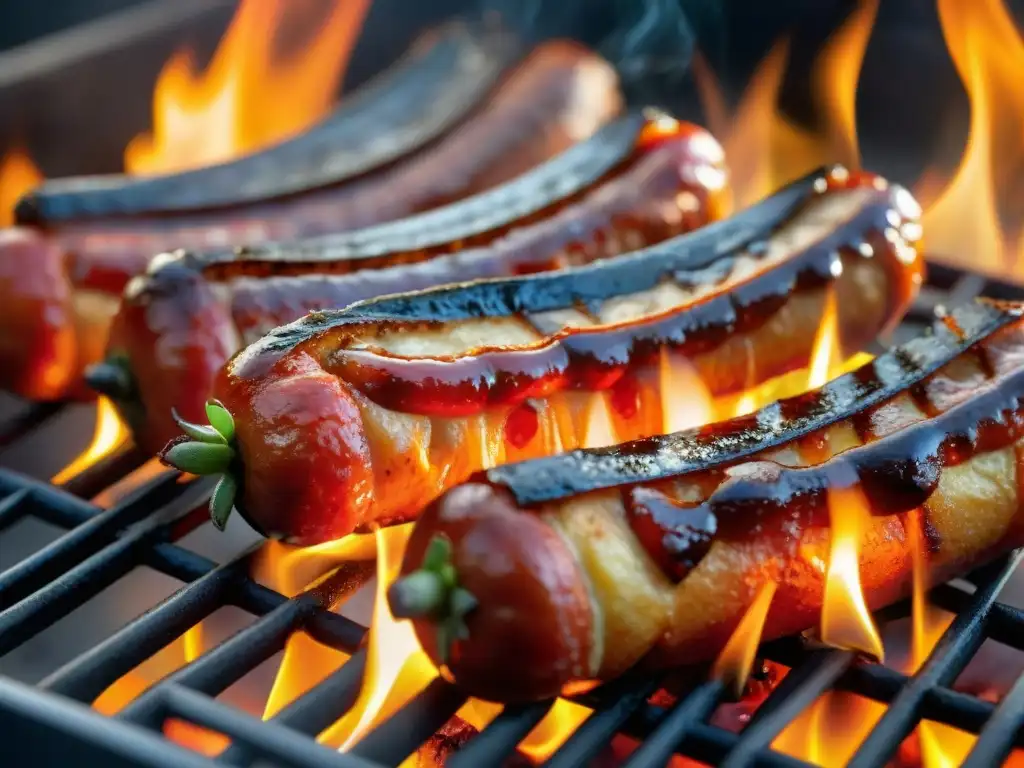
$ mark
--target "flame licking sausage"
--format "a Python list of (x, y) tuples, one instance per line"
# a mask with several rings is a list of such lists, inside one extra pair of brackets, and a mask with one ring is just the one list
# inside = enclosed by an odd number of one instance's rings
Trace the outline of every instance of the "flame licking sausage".
[(506, 702), (552, 697), (569, 681), (615, 677), (639, 661), (661, 667), (707, 660), (720, 650), (764, 582), (778, 583), (763, 634), (767, 639), (804, 630), (820, 620), (829, 537), (826, 493), (856, 488), (874, 515), (862, 539), (860, 570), (869, 605), (878, 608), (908, 593), (913, 576), (909, 516), (919, 515), (932, 582), (951, 577), (1024, 542), (1020, 484), (1024, 452), (1024, 307), (981, 302), (958, 310), (925, 335), (814, 392), (778, 402), (754, 414), (705, 428), (600, 450), (585, 451), (494, 469), (446, 494), (423, 514), (410, 540), (402, 579), (391, 590), (391, 607), (397, 616), (417, 615), (416, 631), (424, 647), (471, 694)]
[(226, 472), (228, 486), (240, 484), (237, 508), (262, 531), (305, 544), (336, 538), (368, 524), (408, 518), (447, 488), (488, 465), (576, 448), (584, 437), (580, 422), (588, 391), (608, 391), (620, 439), (662, 432), (657, 367), (664, 352), (686, 355), (712, 392), (725, 394), (807, 365), (828, 290), (838, 292), (840, 340), (845, 350), (859, 349), (900, 316), (920, 281), (922, 266), (916, 250), (919, 208), (907, 192), (878, 178), (836, 169), (800, 180), (748, 211), (651, 249), (593, 265), (519, 279), (483, 281), (357, 304), (345, 311), (319, 313), (276, 330), (235, 357), (222, 373), (214, 390), (234, 416), (234, 447), (213, 449), (211, 461), (190, 461), (190, 452), (209, 453), (198, 442), (175, 446), (166, 457), (188, 471)]
[(101, 358), (107, 329), (126, 281), (143, 271), (153, 254), (175, 248), (206, 250), (293, 238), (366, 226), (442, 205), (514, 177), (586, 137), (618, 113), (621, 104), (616, 75), (605, 61), (572, 43), (556, 41), (538, 47), (487, 96), (510, 57), (504, 38), (479, 37), (458, 29), (369, 88), (327, 123), (287, 143), (230, 163), (168, 176), (134, 179), (109, 177), (48, 182), (20, 202), (16, 213), (22, 226), (0, 234), (0, 386), (37, 400), (85, 394), (80, 375), (85, 365)]
[[(187, 257), (156, 265), (130, 284), (113, 324), (106, 363), (89, 370), (87, 379), (113, 398), (134, 428), (136, 442), (154, 453), (179, 431), (171, 418), (172, 408), (188, 420), (200, 418), (217, 372), (233, 353), (271, 329), (317, 309), (344, 307), (357, 300), (473, 279), (540, 271), (589, 261), (655, 243), (723, 216), (728, 194), (722, 149), (706, 131), (659, 114), (626, 116), (552, 161), (506, 185), (452, 206), (395, 223), (283, 249), (250, 250), (242, 255)], [(398, 263), (394, 268), (368, 270), (364, 268)]]

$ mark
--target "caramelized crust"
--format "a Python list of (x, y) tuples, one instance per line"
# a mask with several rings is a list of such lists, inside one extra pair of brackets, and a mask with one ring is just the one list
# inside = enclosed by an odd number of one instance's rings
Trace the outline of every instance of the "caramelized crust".
[[(878, 608), (908, 593), (912, 579), (912, 530), (925, 530), (929, 579), (934, 582), (964, 571), (1024, 542), (1020, 484), (1024, 439), (1024, 308), (982, 302), (956, 311), (927, 335), (812, 393), (778, 403), (748, 417), (652, 440), (499, 468), (457, 489), (467, 517), (485, 521), (490, 511), (481, 487), (516, 501), (520, 515), (542, 520), (575, 545), (582, 585), (594, 585), (591, 632), (603, 650), (596, 678), (609, 679), (633, 664), (669, 666), (709, 660), (719, 652), (765, 581), (778, 584), (764, 629), (765, 640), (800, 631), (819, 623), (829, 554), (829, 523), (824, 494), (844, 490), (843, 501), (861, 504), (870, 517), (860, 547), (860, 574), (869, 607)], [(467, 627), (516, 601), (515, 592), (492, 590), (466, 619)], [(418, 523), (416, 535), (423, 540), (443, 531)], [(471, 694), (477, 688), (473, 675), (455, 676)], [(597, 542), (604, 556), (588, 556), (585, 542)], [(476, 641), (471, 632), (458, 646), (468, 654)], [(419, 620), (419, 635), (429, 632), (430, 620)], [(456, 580), (471, 579), (475, 574), (456, 569)], [(419, 566), (413, 558), (405, 563), (407, 573)], [(507, 650), (500, 645), (490, 650), (500, 656)], [(839, 506), (837, 514), (859, 512)]]
[[(728, 195), (722, 150), (706, 131), (659, 114), (629, 117), (545, 165), (507, 185), (449, 207), (398, 222), (287, 248), (251, 249), (239, 255), (175, 256), (154, 263), (147, 274), (131, 282), (110, 336), (109, 355), (131, 368), (136, 385), (132, 402), (119, 402), (142, 445), (155, 451), (176, 433), (170, 414), (172, 407), (186, 418), (200, 418), (215, 373), (233, 352), (275, 327), (321, 308), (343, 307), (357, 300), (473, 279), (544, 271), (614, 256), (623, 248), (648, 245), (696, 228), (722, 215)], [(513, 211), (526, 211), (522, 220), (512, 219)], [(189, 351), (207, 349), (201, 357)], [(565, 198), (552, 197), (557, 189)]]
[[(36, 233), (61, 254), (63, 279), (73, 292), (95, 291), (117, 297), (131, 278), (143, 272), (154, 254), (180, 248), (203, 251), (289, 240), (364, 227), (440, 206), (492, 187), (528, 170), (586, 138), (618, 114), (622, 105), (615, 72), (603, 59), (572, 42), (552, 41), (539, 46), (491, 92), (495, 73), (470, 66), (469, 79), (482, 75), (486, 83), (479, 108), (464, 120), (438, 131), (415, 153), (390, 159), (380, 167), (364, 168), (351, 178), (343, 172), (333, 181), (322, 176), (328, 148), (312, 143), (308, 153), (283, 170), (274, 163), (275, 148), (229, 165), (194, 172), (218, 175), (218, 184), (189, 181), (190, 174), (146, 180), (78, 180), (61, 183), (23, 201), (19, 208), (20, 221), (46, 227)], [(31, 399), (67, 396), (69, 391), (21, 386), (12, 360), (0, 359), (0, 383)], [(96, 361), (77, 354), (60, 376), (72, 386), (80, 383), (84, 366)], [(71, 321), (104, 335), (109, 328), (109, 318), (100, 314)], [(364, 138), (379, 139), (380, 126), (365, 115), (355, 121)], [(13, 307), (0, 313), (0, 335), (12, 334), (22, 319), (11, 316)], [(81, 354), (98, 345), (74, 337)], [(0, 259), (13, 258), (8, 253), (0, 251)], [(341, 144), (351, 152), (352, 140)]]
[[(614, 406), (615, 439), (634, 439), (663, 431), (660, 366), (682, 365), (704, 375), (704, 383), (713, 394), (733, 391), (807, 365), (827, 293), (850, 279), (870, 285), (861, 302), (839, 306), (839, 335), (845, 350), (859, 349), (901, 314), (920, 280), (921, 264), (913, 245), (919, 233), (916, 207), (905, 191), (870, 176), (853, 177), (838, 169), (829, 177), (810, 177), (744, 214), (643, 252), (561, 273), (506, 281), (488, 281), (381, 299), (337, 312), (318, 313), (275, 332), (236, 357), (223, 372), (214, 392), (234, 412), (253, 412), (259, 392), (276, 380), (294, 355), (317, 361), (358, 405), (371, 456), (373, 490), (365, 507), (354, 517), (338, 514), (336, 537), (371, 524), (414, 517), (426, 502), (478, 469), (585, 446), (591, 409)], [(248, 472), (274, 477), (279, 469), (260, 444), (237, 446)], [(302, 526), (307, 498), (295, 497), (284, 536), (310, 544)], [(241, 502), (250, 516), (261, 519), (263, 500), (247, 495)], [(298, 395), (291, 400), (296, 417), (316, 428)], [(563, 322), (583, 326), (540, 329)]]

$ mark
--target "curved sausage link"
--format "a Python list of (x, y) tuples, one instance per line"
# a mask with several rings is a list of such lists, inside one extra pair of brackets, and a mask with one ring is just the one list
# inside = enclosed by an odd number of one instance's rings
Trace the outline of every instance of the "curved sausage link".
[(765, 640), (801, 631), (819, 623), (829, 551), (827, 501), (860, 503), (872, 516), (860, 540), (860, 574), (869, 607), (879, 608), (908, 594), (912, 581), (914, 537), (920, 530), (931, 583), (960, 574), (1024, 542), (1024, 500), (1021, 484), (1024, 456), (1024, 306), (975, 305), (955, 313), (929, 337), (923, 337), (814, 392), (776, 404), (748, 417), (615, 449), (582, 452), (494, 470), (448, 492), (422, 515), (410, 540), (403, 568), (406, 577), (391, 589), (394, 614), (413, 617), (423, 648), (471, 694), (505, 703), (548, 698), (573, 681), (613, 678), (638, 663), (662, 668), (709, 660), (721, 650), (765, 582), (778, 584), (762, 635)]
[[(112, 329), (107, 356), (110, 364), (130, 373), (133, 383), (128, 393), (109, 391), (133, 425), (137, 442), (154, 453), (178, 431), (171, 417), (172, 407), (187, 419), (200, 419), (216, 373), (234, 352), (276, 327), (318, 309), (344, 307), (358, 300), (470, 280), (544, 271), (613, 256), (622, 250), (650, 245), (722, 217), (728, 194), (722, 149), (705, 130), (658, 115), (641, 127), (629, 159), (573, 203), (549, 207), (549, 216), (518, 228), (497, 230), (492, 243), (431, 258), (432, 253), (454, 248), (453, 241), (443, 241), (432, 248), (380, 255), (368, 247), (369, 258), (340, 259), (304, 265), (315, 274), (289, 275), (295, 262), (288, 258), (260, 260), (258, 255), (228, 262), (178, 259), (154, 269), (130, 285)], [(401, 263), (391, 268), (359, 269), (366, 263), (386, 260)]]
[(847, 352), (861, 348), (900, 317), (920, 282), (922, 265), (916, 249), (919, 210), (906, 191), (871, 176), (854, 177), (839, 168), (828, 177), (810, 177), (744, 213), (646, 251), (567, 271), (511, 280), (495, 280), (385, 298), (337, 312), (318, 313), (276, 331), (237, 355), (221, 374), (214, 391), (236, 418), (234, 469), (241, 487), (237, 508), (265, 532), (305, 544), (339, 537), (364, 526), (414, 517), (426, 502), (483, 467), (580, 447), (586, 440), (587, 409), (606, 396), (617, 441), (663, 432), (660, 366), (683, 361), (713, 394), (732, 392), (807, 365), (829, 291), (836, 291), (840, 342)]
[[(10, 339), (25, 324), (37, 328), (41, 360), (19, 338), (11, 355), (0, 358), (0, 386), (35, 400), (88, 395), (81, 383), (82, 364), (93, 362), (120, 295), (128, 279), (144, 271), (153, 254), (179, 248), (201, 251), (292, 239), (362, 227), (443, 205), (515, 177), (588, 136), (618, 113), (622, 105), (615, 73), (605, 61), (575, 44), (555, 40), (536, 49), (465, 123), (441, 137), (420, 152), (336, 186), (326, 186), (287, 196), (268, 195), (236, 206), (208, 210), (134, 215), (130, 217), (46, 222), (17, 229), (0, 252), (0, 269), (6, 277), (0, 291), (15, 297), (26, 291), (42, 303), (8, 302), (0, 311), (0, 335)], [(99, 337), (71, 334), (76, 353), (59, 361), (44, 351), (63, 344), (66, 326), (53, 322), (57, 310), (48, 317), (17, 315), (33, 306), (54, 307)], [(74, 187), (63, 196), (74, 197)], [(87, 297), (80, 307), (79, 294)]]

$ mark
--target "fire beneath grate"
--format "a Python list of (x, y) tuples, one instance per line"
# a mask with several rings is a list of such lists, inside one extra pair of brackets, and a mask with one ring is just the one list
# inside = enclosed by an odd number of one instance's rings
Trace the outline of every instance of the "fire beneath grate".
[[(345, 752), (337, 752), (316, 738), (361, 705), (363, 681), (378, 663), (364, 624), (335, 611), (372, 577), (373, 563), (363, 559), (334, 568), (292, 598), (261, 585), (251, 577), (275, 543), (218, 563), (189, 549), (182, 540), (205, 523), (209, 485), (163, 473), (104, 509), (87, 500), (130, 474), (140, 462), (129, 447), (60, 488), (0, 469), (0, 532), (31, 518), (64, 531), (48, 545), (0, 573), (0, 657), (13, 653), (72, 612), (146, 567), (186, 584), (166, 599), (31, 686), (0, 676), (0, 732), (17, 759), (62, 764), (181, 766), (214, 765), (202, 752), (219, 756), (217, 765), (390, 766), (403, 764), (496, 765), (527, 760), (517, 747), (557, 704), (551, 701), (503, 710), (478, 731), (456, 717), (467, 696), (438, 676), (372, 728), (370, 720), (349, 728)], [(792, 738), (806, 738), (836, 707), (865, 728), (848, 747), (854, 765), (887, 765), (890, 761), (955, 765), (965, 752), (968, 766), (996, 765), (1024, 740), (1024, 677), (1006, 687), (1001, 702), (952, 687), (987, 638), (1024, 651), (1024, 612), (996, 600), (1021, 559), (1020, 553), (930, 592), (931, 602), (954, 616), (916, 672), (910, 676), (849, 651), (823, 649), (804, 637), (767, 643), (759, 651), (768, 678), (748, 684), (746, 700), (733, 704), (727, 685), (696, 669), (651, 678), (635, 674), (575, 697), (583, 724), (544, 751), (547, 765), (661, 766), (671, 759), (730, 765), (802, 765), (793, 755)], [(291, 644), (297, 696), (264, 720), (239, 708), (218, 697)], [(1024, 290), (936, 266), (930, 282), (900, 332), (919, 330), (940, 306), (959, 303), (979, 293), (1000, 298), (1024, 298)], [(255, 618), (220, 643), (198, 637), (196, 626), (229, 606)], [(131, 673), (169, 645), (185, 642), (187, 662), (154, 682)], [(2, 427), (8, 450), (32, 434), (31, 426), (54, 412), (43, 408)], [(923, 734), (952, 725), (960, 752), (934, 754), (936, 741)], [(909, 601), (875, 616), (884, 634), (912, 611)], [(818, 762), (836, 762), (806, 749), (795, 752)], [(333, 658), (333, 665), (316, 667), (322, 658)], [(110, 702), (111, 689), (125, 700)]]

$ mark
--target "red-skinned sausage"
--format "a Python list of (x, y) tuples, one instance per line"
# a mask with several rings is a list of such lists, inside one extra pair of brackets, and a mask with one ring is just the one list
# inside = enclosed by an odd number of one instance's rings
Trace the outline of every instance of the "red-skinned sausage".
[(874, 176), (835, 169), (801, 179), (748, 211), (650, 249), (592, 265), (511, 280), (490, 280), (364, 302), (342, 311), (317, 313), (278, 329), (234, 357), (221, 374), (213, 392), (234, 416), (231, 445), (213, 462), (190, 462), (196, 443), (175, 446), (164, 456), (187, 471), (223, 472), (238, 489), (237, 508), (260, 530), (304, 545), (336, 538), (366, 526), (414, 517), (428, 500), (480, 469), (503, 462), (575, 448), (586, 439), (586, 410), (599, 392), (607, 401), (618, 440), (663, 432), (659, 368), (665, 360), (684, 360), (713, 394), (733, 393), (808, 364), (829, 292), (837, 296), (839, 342), (847, 353), (861, 348), (899, 318), (921, 282), (922, 264), (916, 250), (920, 209), (906, 191)]
[(130, 284), (113, 325), (105, 363), (88, 370), (87, 379), (115, 401), (133, 429), (137, 443), (154, 453), (179, 431), (171, 418), (172, 408), (189, 420), (201, 419), (217, 372), (234, 352), (274, 328), (315, 310), (344, 307), (358, 300), (463, 281), (543, 271), (605, 258), (626, 250), (650, 245), (722, 217), (729, 202), (723, 150), (706, 131), (659, 113), (626, 117), (563, 155), (509, 184), (454, 206), (395, 223), (297, 247), (250, 249), (242, 255), (183, 256), (159, 263)]
[[(621, 104), (616, 75), (605, 61), (575, 44), (558, 41), (543, 44), (492, 89), (510, 57), (504, 38), (475, 38), (464, 31), (444, 37), (435, 49), (411, 58), (398, 72), (369, 87), (324, 126), (274, 148), (223, 165), (148, 179), (92, 178), (48, 182), (22, 200), (15, 211), (20, 224), (0, 240), (0, 333), (15, 348), (0, 361), (0, 386), (29, 398), (43, 400), (92, 394), (80, 384), (83, 366), (100, 358), (108, 324), (126, 281), (143, 271), (153, 254), (178, 248), (202, 251), (291, 239), (367, 226), (446, 204), (515, 177), (593, 133), (619, 111)], [(403, 99), (411, 113), (403, 119), (391, 119)]]
[[(957, 310), (925, 335), (816, 391), (774, 404), (752, 415), (703, 428), (601, 450), (585, 451), (493, 469), (448, 492), (424, 513), (411, 536), (400, 581), (390, 589), (392, 611), (399, 616), (413, 616), (421, 644), (470, 694), (506, 703), (554, 697), (569, 683), (613, 678), (636, 664), (664, 667), (710, 660), (720, 651), (764, 583), (777, 583), (762, 637), (769, 639), (807, 629), (819, 623), (829, 551), (829, 499), (852, 500), (870, 516), (861, 539), (860, 572), (867, 603), (876, 609), (904, 596), (911, 587), (915, 545), (924, 550), (929, 581), (936, 582), (964, 572), (1024, 542), (1021, 483), (1024, 452), (1024, 312), (1023, 306), (980, 302)], [(856, 514), (859, 510), (840, 506), (838, 514)]]

